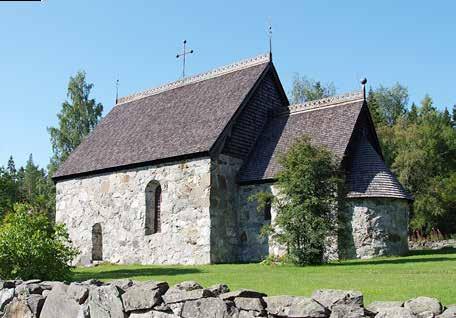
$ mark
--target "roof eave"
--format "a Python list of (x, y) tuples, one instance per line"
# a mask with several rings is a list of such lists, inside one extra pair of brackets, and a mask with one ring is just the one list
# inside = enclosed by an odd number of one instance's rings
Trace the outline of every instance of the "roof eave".
[(68, 174), (64, 175), (54, 176), (53, 175), (52, 180), (56, 183), (60, 181), (71, 179), (92, 176), (107, 173), (119, 171), (132, 169), (142, 167), (175, 162), (177, 161), (193, 159), (205, 157), (210, 157), (210, 153), (207, 151), (202, 151), (200, 152), (193, 153), (170, 157), (141, 162), (123, 165), (92, 170), (79, 173)]

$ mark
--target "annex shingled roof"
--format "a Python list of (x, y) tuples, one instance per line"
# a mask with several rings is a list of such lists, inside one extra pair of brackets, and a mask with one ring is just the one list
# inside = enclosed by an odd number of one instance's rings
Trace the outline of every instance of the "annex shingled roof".
[(297, 105), (291, 105), (280, 114), (269, 121), (243, 167), (240, 174), (240, 182), (245, 183), (273, 179), (280, 168), (278, 160), (281, 154), (285, 153), (298, 137), (305, 135), (310, 137), (312, 142), (319, 145), (324, 145), (334, 152), (339, 158), (343, 157), (364, 102), (362, 92), (356, 92), (332, 97)]
[(385, 164), (379, 155), (365, 138), (358, 146), (354, 154), (351, 164), (350, 171), (347, 177), (348, 192), (347, 197), (352, 198), (375, 197), (381, 197), (396, 198), (412, 200), (413, 198), (402, 186), (395, 176)]
[(209, 151), (230, 120), (270, 63), (269, 55), (264, 55), (239, 62), (205, 73), (168, 84), (149, 90), (119, 99), (118, 103), (60, 167), (53, 177), (57, 179), (70, 176), (85, 174), (170, 158), (174, 158)]

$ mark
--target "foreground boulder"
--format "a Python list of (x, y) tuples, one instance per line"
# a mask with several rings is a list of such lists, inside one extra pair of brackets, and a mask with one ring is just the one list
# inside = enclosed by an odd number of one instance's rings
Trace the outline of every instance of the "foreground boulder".
[(23, 299), (15, 298), (6, 306), (5, 310), (5, 314), (4, 317), (19, 318), (33, 318), (35, 317), (33, 313), (26, 303)]
[(452, 318), (456, 317), (456, 305), (451, 305), (440, 315), (436, 317), (440, 318)]
[(8, 288), (0, 290), (0, 311), (3, 311), (6, 305), (13, 299), (14, 295), (14, 288)]
[(47, 296), (41, 311), (41, 317), (50, 318), (68, 318), (77, 317), (79, 313), (82, 309), (80, 305), (73, 299), (69, 297), (66, 293), (68, 286), (61, 284), (63, 285), (56, 285), (52, 290)]
[(140, 284), (131, 287), (121, 296), (126, 313), (127, 312), (135, 310), (141, 310), (150, 309), (162, 302), (162, 294), (168, 289), (168, 285), (162, 282), (158, 283), (154, 282), (149, 282)]
[(390, 307), (392, 308), (388, 308), (382, 309), (376, 316), (375, 314), (375, 318), (416, 318), (416, 317), (409, 309), (402, 307)]
[(437, 299), (428, 297), (416, 297), (418, 298), (411, 299), (405, 302), (404, 304), (404, 308), (406, 308), (410, 310), (414, 315), (421, 315), (426, 312), (429, 312), (435, 315), (437, 315), (441, 313), (443, 308), (441, 304)]
[(357, 307), (363, 307), (363, 296), (361, 292), (357, 291), (348, 291), (332, 289), (322, 289), (314, 292), (311, 298), (313, 299), (327, 308), (331, 310), (332, 307), (336, 305), (351, 305)]
[(109, 285), (107, 286), (102, 286), (91, 289), (90, 291), (88, 303), (90, 317), (105, 318), (124, 318), (124, 310), (119, 291), (116, 286)]
[(329, 317), (329, 311), (325, 307), (314, 300), (310, 298), (303, 297), (287, 296), (272, 296), (270, 297), (265, 297), (264, 300), (266, 304), (266, 309), (269, 314), (280, 317), (310, 317), (314, 318), (323, 317)]
[(376, 301), (369, 304), (366, 308), (366, 310), (372, 315), (374, 315), (385, 309), (392, 308), (402, 307), (403, 306), (403, 302), (397, 301)]
[(206, 289), (199, 289), (188, 291), (183, 290), (175, 288), (170, 288), (163, 296), (163, 300), (164, 300), (166, 304), (180, 303), (182, 302), (194, 300), (202, 298), (210, 297), (214, 297), (214, 296), (210, 290)]
[(74, 300), (79, 304), (83, 304), (86, 300), (87, 299), (89, 294), (89, 290), (88, 286), (83, 284), (77, 283), (71, 283), (67, 289), (67, 295)]
[(148, 310), (150, 311), (132, 312), (129, 317), (130, 318), (179, 318), (182, 316), (178, 316), (172, 313), (169, 313), (152, 310)]
[(225, 302), (219, 298), (215, 297), (205, 298), (185, 302), (184, 307), (183, 305), (181, 316), (185, 318), (206, 318), (210, 317), (219, 318), (226, 318), (230, 317), (227, 306)]

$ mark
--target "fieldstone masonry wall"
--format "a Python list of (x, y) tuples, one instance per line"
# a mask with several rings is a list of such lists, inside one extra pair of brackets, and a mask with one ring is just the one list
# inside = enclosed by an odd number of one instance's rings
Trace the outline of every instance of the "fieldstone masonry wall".
[(342, 241), (341, 257), (346, 258), (368, 258), (377, 256), (398, 255), (405, 255), (408, 251), (408, 230), (409, 204), (406, 200), (386, 198), (366, 198), (362, 199), (348, 199), (345, 218), (346, 222), (344, 230), (341, 236)]
[(456, 317), (456, 305), (445, 308), (437, 299), (428, 297), (419, 297), (405, 301), (376, 301), (364, 307), (363, 294), (358, 291), (351, 291), (324, 289), (315, 291), (310, 297), (294, 296), (269, 296), (260, 292), (249, 290), (230, 291), (227, 285), (219, 284), (206, 288), (193, 281), (186, 281), (171, 287), (165, 282), (150, 281), (146, 282), (136, 282), (126, 279), (104, 283), (94, 280), (79, 283), (43, 282), (38, 280), (20, 281), (0, 281), (0, 317), (9, 318), (177, 318), (252, 318), (257, 317), (280, 318), (363, 318), (371, 317), (382, 318), (452, 318)]
[[(368, 258), (377, 256), (402, 255), (408, 253), (408, 226), (409, 204), (406, 200), (386, 198), (366, 198), (362, 199), (348, 199), (346, 208), (340, 221), (340, 229), (338, 234), (327, 239), (325, 258), (329, 260), (348, 258)], [(239, 259), (244, 262), (261, 260), (268, 255), (282, 256), (285, 252), (285, 248), (267, 238), (260, 237), (259, 233), (262, 226), (267, 223), (262, 213), (257, 211), (257, 205), (255, 201), (249, 201), (249, 197), (259, 192), (269, 192), (275, 196), (279, 195), (278, 188), (271, 184), (240, 186), (239, 213), (240, 236)], [(273, 223), (277, 212), (272, 208), (271, 213)]]
[[(205, 158), (102, 174), (85, 178), (76, 178), (57, 183), (57, 198), (56, 221), (66, 223), (72, 242), (81, 252), (76, 260), (76, 264), (88, 265), (95, 260), (116, 263), (169, 264), (198, 264), (259, 261), (268, 255), (283, 256), (286, 248), (260, 235), (261, 227), (271, 221), (273, 225), (277, 212), (271, 208), (271, 220), (265, 220), (264, 213), (257, 211), (257, 203), (248, 199), (251, 195), (263, 191), (279, 195), (277, 187), (273, 183), (239, 186), (236, 177), (243, 161), (221, 154), (217, 159)], [(401, 255), (408, 251), (407, 235), (409, 206), (407, 201), (387, 198), (371, 198), (357, 199), (351, 198), (348, 203), (339, 237), (329, 237), (325, 257), (331, 260), (341, 258), (365, 258), (384, 255)], [(151, 182), (159, 183), (162, 190), (160, 215), (161, 229), (159, 233), (146, 235), (145, 229), (146, 197), (146, 187)]]
[[(92, 253), (92, 226), (99, 222), (102, 230), (102, 249), (103, 261), (115, 263), (170, 264), (201, 264), (210, 263), (210, 210), (211, 159), (206, 158), (170, 164), (140, 168), (57, 182), (57, 194), (56, 221), (67, 224), (70, 237), (81, 253), (74, 262), (85, 265), (91, 263)], [(145, 236), (145, 190), (148, 183), (153, 180), (158, 181), (162, 188), (161, 232)]]
[(260, 192), (272, 193), (274, 195), (278, 195), (278, 189), (272, 184), (260, 184), (258, 185), (248, 185), (240, 187), (239, 196), (239, 230), (240, 234), (239, 253), (239, 257), (240, 261), (245, 262), (259, 261), (269, 254), (279, 256), (283, 255), (285, 252), (285, 248), (274, 242), (267, 237), (260, 236), (260, 231), (263, 226), (274, 221), (277, 213), (273, 206), (271, 209), (271, 220), (266, 220), (263, 211), (258, 211), (256, 201), (249, 198)]
[(221, 155), (216, 159), (211, 162), (211, 181), (210, 204), (211, 232), (211, 262), (215, 263), (238, 262), (237, 258), (239, 242), (238, 203), (238, 186), (236, 176), (242, 164), (241, 160), (225, 155)]

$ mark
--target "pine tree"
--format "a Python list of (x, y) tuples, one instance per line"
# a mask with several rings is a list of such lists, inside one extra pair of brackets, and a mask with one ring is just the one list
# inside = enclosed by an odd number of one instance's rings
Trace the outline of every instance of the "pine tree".
[(380, 109), (374, 92), (372, 88), (370, 88), (368, 93), (367, 100), (368, 106), (373, 120), (376, 127), (380, 127), (384, 125), (385, 124), (385, 120), (383, 115)]
[(415, 103), (412, 103), (410, 110), (407, 115), (407, 118), (410, 123), (415, 123), (417, 121), (418, 117), (418, 111), (417, 107)]
[(445, 107), (444, 111), (442, 117), (443, 115), (443, 119), (444, 123), (450, 126), (451, 126), (452, 122), (451, 116), (447, 108)]
[(455, 127), (456, 127), (456, 105), (453, 105), (452, 118), (452, 126)]
[(10, 175), (15, 177), (17, 173), (14, 160), (12, 156), (10, 156), (10, 157), (7, 164), (7, 170)]

